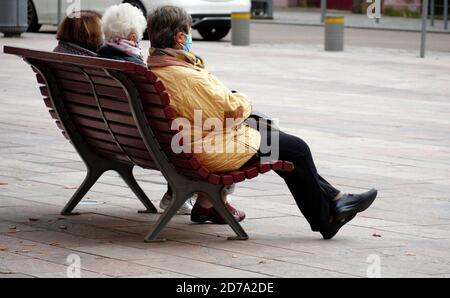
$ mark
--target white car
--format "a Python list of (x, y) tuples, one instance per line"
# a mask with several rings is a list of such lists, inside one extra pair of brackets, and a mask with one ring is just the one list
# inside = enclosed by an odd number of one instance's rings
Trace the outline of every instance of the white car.
[[(230, 16), (232, 12), (250, 12), (251, 8), (251, 0), (28, 0), (28, 17), (29, 27), (28, 31), (37, 32), (43, 24), (53, 25), (57, 25), (62, 18), (66, 15), (66, 11), (74, 11), (82, 9), (87, 9), (96, 11), (102, 13), (105, 9), (111, 5), (126, 2), (136, 6), (142, 10), (145, 15), (154, 8), (163, 5), (173, 5), (185, 8), (191, 15), (193, 19), (193, 24), (192, 28), (197, 30), (205, 40), (219, 40), (226, 36), (230, 29)], [(61, 13), (58, 17), (58, 9)]]

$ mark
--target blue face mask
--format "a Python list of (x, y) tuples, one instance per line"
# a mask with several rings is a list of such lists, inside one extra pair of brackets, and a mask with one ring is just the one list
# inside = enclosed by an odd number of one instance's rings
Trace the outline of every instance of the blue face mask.
[(183, 50), (189, 52), (191, 51), (192, 47), (192, 35), (190, 34), (186, 34), (186, 43), (187, 44), (183, 45)]

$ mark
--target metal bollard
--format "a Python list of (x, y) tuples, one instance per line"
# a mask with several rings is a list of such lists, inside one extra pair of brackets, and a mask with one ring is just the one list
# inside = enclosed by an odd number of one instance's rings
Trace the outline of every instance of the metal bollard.
[(3, 32), (5, 37), (10, 37), (19, 36), (28, 29), (28, 21), (27, 12), (28, 4), (27, 0), (2, 0), (0, 4), (0, 32)]
[(341, 16), (327, 16), (325, 19), (325, 51), (343, 51), (344, 47), (344, 32), (345, 18)]
[(237, 13), (231, 13), (232, 40), (232, 45), (237, 46), (246, 46), (250, 45), (250, 25), (251, 13), (247, 12), (243, 12)]

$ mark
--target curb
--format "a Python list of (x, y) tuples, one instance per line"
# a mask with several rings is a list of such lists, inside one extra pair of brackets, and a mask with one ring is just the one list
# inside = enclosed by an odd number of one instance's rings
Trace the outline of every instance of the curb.
[[(292, 21), (278, 21), (274, 20), (256, 19), (251, 19), (252, 23), (268, 24), (277, 25), (284, 25), (301, 26), (322, 27), (324, 24), (304, 23)], [(397, 28), (381, 27), (359, 26), (349, 25), (345, 25), (345, 28), (356, 29), (374, 30), (385, 31), (409, 32), (421, 33), (421, 30), (419, 29)], [(448, 31), (432, 29), (427, 29), (427, 33), (450, 34), (450, 30)]]

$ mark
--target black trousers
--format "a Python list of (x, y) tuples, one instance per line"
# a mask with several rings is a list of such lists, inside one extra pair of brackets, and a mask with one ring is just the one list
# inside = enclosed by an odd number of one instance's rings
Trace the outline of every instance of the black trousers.
[[(313, 159), (311, 151), (307, 143), (298, 137), (279, 131), (279, 160), (289, 161), (294, 164), (294, 170), (291, 172), (281, 172), (277, 171), (277, 174), (283, 178), (295, 200), (300, 210), (307, 220), (313, 231), (320, 231), (320, 229), (329, 225), (329, 221), (332, 214), (330, 207), (330, 203), (340, 191), (334, 187), (322, 177), (317, 172)], [(261, 133), (262, 139), (261, 144), (271, 144), (271, 134)], [(249, 162), (260, 159), (264, 156), (269, 156), (271, 153), (264, 153), (260, 150)]]

